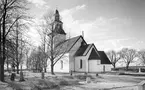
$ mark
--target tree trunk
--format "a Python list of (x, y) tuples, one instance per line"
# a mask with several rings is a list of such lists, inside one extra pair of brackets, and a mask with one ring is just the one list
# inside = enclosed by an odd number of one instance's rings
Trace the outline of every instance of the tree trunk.
[(17, 70), (17, 74), (19, 74), (19, 57), (18, 54), (19, 56), (18, 48), (19, 47), (18, 43), (19, 45), (18, 41), (19, 37), (18, 34), (19, 36), (18, 29), (18, 22), (16, 22), (16, 60), (17, 64), (16, 62), (17, 66), (16, 64)]
[(44, 71), (46, 74), (47, 70), (47, 67), (44, 67)]
[(2, 77), (4, 77), (4, 73), (3, 75), (4, 72), (2, 71), (4, 67), (2, 65), (2, 54), (1, 51), (2, 53), (1, 48), (2, 43), (1, 45), (2, 40), (1, 35), (1, 23), (0, 25), (0, 80), (3, 81), (4, 81)]
[[(1, 20), (0, 23), (0, 67), (1, 67), (2, 55), (1, 51), (2, 52), (1, 46), (2, 46), (1, 42), (2, 44), (2, 40), (1, 36), (2, 38), (1, 29), (2, 25), (1, 24)], [(1, 73), (3, 72), (1, 72), (2, 68), (0, 68), (0, 73)], [(1, 74), (0, 74), (0, 78), (1, 78)], [(2, 79), (0, 79), (0, 80), (1, 80)]]
[(54, 75), (55, 75), (54, 72), (54, 65), (51, 65), (51, 74)]
[(129, 64), (130, 63), (127, 63), (126, 65), (126, 69), (128, 72)]
[(19, 64), (17, 64), (16, 68), (17, 66), (17, 74), (19, 74)]
[(7, 60), (7, 70), (9, 73), (9, 64)]
[(14, 59), (11, 66), (12, 67), (12, 71), (15, 72), (15, 68)]
[(30, 69), (29, 66), (28, 55), (26, 55), (26, 68), (29, 69)]
[(3, 37), (3, 56), (1, 68), (2, 69), (0, 73), (1, 73), (0, 80), (4, 82), (4, 64), (6, 56), (5, 58), (6, 54), (5, 56), (5, 37)]
[(126, 71), (128, 71), (128, 66), (129, 68), (128, 64), (126, 67)]
[(4, 82), (4, 65), (1, 64), (0, 67), (0, 80)]
[(4, 64), (6, 55), (5, 54), (5, 44), (6, 36), (5, 38), (6, 26), (5, 24), (7, 11), (6, 5), (7, 7), (7, 0), (5, 0), (4, 9), (3, 17), (2, 26), (2, 43), (3, 47), (2, 48), (2, 53), (4, 54), (0, 54), (3, 56), (1, 61), (0, 64), (0, 79), (3, 83), (4, 81)]
[(114, 63), (112, 64), (114, 69), (116, 68), (116, 64)]
[(4, 75), (4, 65), (2, 65), (2, 60), (3, 62), (2, 55), (1, 51), (2, 52), (1, 44), (2, 46), (1, 41), (2, 43), (1, 32), (1, 25), (0, 28), (0, 80), (3, 81), (4, 81), (4, 77), (3, 79)]
[(56, 75), (54, 73), (54, 69), (53, 60), (51, 60), (51, 74), (54, 75)]
[(113, 65), (113, 68), (116, 68), (116, 65)]

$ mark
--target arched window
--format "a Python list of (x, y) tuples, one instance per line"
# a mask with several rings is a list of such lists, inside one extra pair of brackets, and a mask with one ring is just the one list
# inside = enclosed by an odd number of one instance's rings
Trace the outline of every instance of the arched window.
[(80, 61), (80, 70), (82, 68), (83, 64), (82, 58)]
[(63, 61), (61, 59), (61, 69), (63, 69)]

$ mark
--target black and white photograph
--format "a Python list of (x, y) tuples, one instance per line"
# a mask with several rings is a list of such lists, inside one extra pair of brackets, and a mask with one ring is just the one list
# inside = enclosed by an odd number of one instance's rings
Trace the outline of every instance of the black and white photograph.
[(145, 90), (145, 0), (0, 0), (0, 90)]

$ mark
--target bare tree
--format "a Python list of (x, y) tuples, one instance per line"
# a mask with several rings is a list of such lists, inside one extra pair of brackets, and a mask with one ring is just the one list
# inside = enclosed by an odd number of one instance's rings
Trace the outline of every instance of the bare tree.
[[(62, 31), (62, 22), (60, 20), (59, 11), (58, 13), (57, 9), (55, 14), (53, 13), (52, 12), (52, 11), (45, 14), (43, 18), (43, 28), (40, 29), (44, 29), (41, 31), (45, 30), (45, 35), (47, 35), (46, 39), (47, 41), (47, 57), (50, 61), (51, 67), (51, 74), (54, 74), (54, 66), (64, 55), (67, 51), (67, 47), (68, 43), (66, 43), (64, 46), (63, 42), (69, 42), (68, 41), (64, 39), (60, 39), (63, 37), (59, 37), (60, 34), (56, 31), (61, 28)], [(55, 23), (57, 22), (61, 23), (60, 24)], [(57, 17), (56, 15), (57, 13)], [(65, 36), (65, 33), (64, 34)]]
[(47, 37), (48, 31), (46, 28), (44, 23), (42, 21), (42, 24), (41, 24), (39, 29), (37, 30), (40, 36), (41, 40), (41, 47), (40, 45), (41, 48), (40, 49), (43, 54), (43, 57), (41, 58), (44, 63), (43, 66), (44, 64), (44, 72), (47, 72), (47, 68), (46, 70), (47, 66), (48, 59), (47, 54), (47, 45), (48, 41)]
[(107, 55), (111, 62), (114, 68), (116, 68), (116, 63), (121, 59), (120, 52), (116, 52), (112, 50), (112, 51), (107, 52)]
[(137, 51), (133, 49), (123, 48), (121, 51), (121, 56), (124, 60), (124, 61), (126, 64), (126, 70), (128, 70), (130, 62), (131, 64), (135, 58), (138, 57)]
[(17, 20), (21, 18), (21, 16), (14, 19), (13, 17), (15, 17), (15, 14), (18, 13), (22, 14), (23, 11), (27, 9), (25, 8), (26, 2), (25, 4), (26, 0), (1, 0), (0, 3), (0, 44), (1, 42), (0, 46), (1, 44), (0, 48), (0, 52), (3, 52), (1, 53), (0, 54), (1, 57), (0, 60), (1, 58), (0, 62), (1, 60), (0, 65), (0, 80), (3, 81), (4, 81), (4, 64), (6, 57), (6, 49), (5, 51), (6, 45), (6, 40), (8, 35), (11, 30), (12, 32), (12, 27), (13, 27)]
[(18, 44), (18, 48), (16, 43), (16, 45), (17, 49), (16, 47), (16, 55), (15, 64), (17, 68), (17, 74), (19, 74), (20, 69), (19, 71), (20, 64), (23, 64), (23, 58), (25, 57), (25, 53), (26, 43), (22, 38), (21, 36), (21, 40), (20, 42), (19, 40), (20, 44)]
[(22, 63), (22, 59), (24, 56), (23, 51), (25, 47), (26, 44), (24, 43), (26, 43), (25, 40), (21, 39), (24, 37), (22, 37), (24, 32), (23, 31), (22, 33), (23, 29), (26, 29), (21, 27), (24, 25), (21, 25), (17, 20), (16, 24), (16, 28), (15, 32), (16, 30), (15, 34), (16, 46), (16, 51), (15, 49), (16, 53), (15, 56), (16, 54), (16, 59), (15, 59), (17, 70), (17, 74), (19, 74), (19, 68), (21, 61)]
[(145, 66), (145, 50), (142, 50), (138, 52), (139, 56), (139, 59), (141, 59), (141, 64), (144, 64)]
[(43, 53), (41, 49), (40, 48), (40, 47), (34, 49), (33, 50), (30, 55), (27, 63), (29, 65), (29, 69), (32, 69), (33, 71), (42, 72), (43, 64), (43, 59), (42, 61), (43, 57)]
[(25, 47), (25, 52), (26, 62), (26, 66), (28, 70), (29, 65), (28, 67), (28, 62), (30, 49), (27, 45), (27, 47)]
[(9, 64), (10, 66), (15, 59), (15, 44), (13, 40), (9, 39), (7, 40), (6, 41), (6, 62), (5, 62), (7, 66), (7, 70), (9, 70)]

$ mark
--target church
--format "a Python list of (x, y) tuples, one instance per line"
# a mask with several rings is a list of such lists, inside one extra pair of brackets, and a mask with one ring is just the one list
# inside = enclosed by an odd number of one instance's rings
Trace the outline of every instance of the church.
[[(74, 37), (67, 39), (66, 40), (66, 35), (67, 35), (63, 29), (63, 23), (60, 19), (59, 11), (57, 10), (56, 9), (54, 16), (54, 21), (55, 27), (54, 32), (57, 33), (56, 38), (58, 39), (54, 40), (57, 47), (57, 48), (61, 48), (62, 51), (65, 51), (62, 58), (58, 60), (54, 67), (54, 72), (87, 72), (96, 72), (111, 71), (112, 66), (110, 61), (104, 51), (98, 51), (96, 47), (93, 43), (89, 44), (85, 41), (82, 35), (76, 36), (78, 37)], [(48, 71), (50, 71), (50, 67), (48, 67)], [(49, 64), (48, 66), (50, 66)]]

